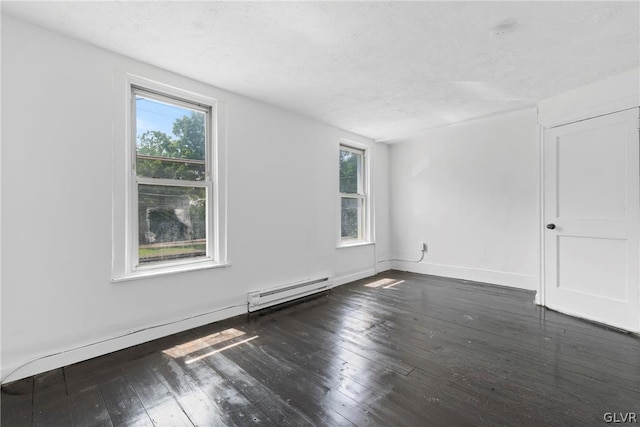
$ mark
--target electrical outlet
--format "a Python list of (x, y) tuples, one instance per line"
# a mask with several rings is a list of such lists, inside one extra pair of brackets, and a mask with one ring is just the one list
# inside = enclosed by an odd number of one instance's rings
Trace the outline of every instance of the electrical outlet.
[(422, 245), (421, 249), (423, 253), (424, 252), (427, 252), (427, 244), (423, 242)]

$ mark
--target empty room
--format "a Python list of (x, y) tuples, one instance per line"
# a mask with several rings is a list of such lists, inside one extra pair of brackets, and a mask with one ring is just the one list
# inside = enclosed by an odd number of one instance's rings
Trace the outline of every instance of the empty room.
[(1, 426), (517, 426), (634, 424), (640, 422), (640, 7), (639, 1), (432, 2), (1, 1)]

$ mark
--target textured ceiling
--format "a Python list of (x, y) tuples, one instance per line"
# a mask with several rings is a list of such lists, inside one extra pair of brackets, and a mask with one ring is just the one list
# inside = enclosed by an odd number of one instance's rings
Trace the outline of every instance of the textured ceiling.
[(224, 2), (2, 2), (2, 12), (64, 34), (198, 80), (288, 109), (364, 136), (384, 140), (435, 127), (534, 105), (538, 100), (640, 66), (640, 11), (638, 2)]

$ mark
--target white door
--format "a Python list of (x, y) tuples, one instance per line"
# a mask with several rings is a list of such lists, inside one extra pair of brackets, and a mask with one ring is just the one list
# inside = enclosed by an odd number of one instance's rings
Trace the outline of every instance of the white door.
[(545, 258), (545, 305), (556, 310), (636, 332), (640, 331), (640, 189), (639, 110), (636, 108), (545, 130), (544, 141)]

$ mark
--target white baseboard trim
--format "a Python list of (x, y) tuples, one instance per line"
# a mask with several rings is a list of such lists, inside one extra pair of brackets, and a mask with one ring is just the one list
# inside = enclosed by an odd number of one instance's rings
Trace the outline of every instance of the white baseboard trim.
[(538, 288), (537, 290), (536, 288), (536, 293), (534, 302), (535, 304), (540, 306), (544, 306), (544, 303), (542, 299), (542, 294), (541, 296), (540, 288)]
[(392, 266), (391, 261), (387, 260), (386, 261), (382, 261), (377, 263), (376, 268), (376, 273), (379, 273), (392, 269)]
[(72, 349), (61, 350), (37, 357), (33, 357), (13, 364), (9, 366), (2, 365), (2, 383), (10, 382), (76, 363), (156, 339), (221, 320), (247, 313), (247, 306), (243, 304), (220, 309), (200, 315), (193, 316), (155, 327), (154, 326), (142, 328), (138, 332), (134, 331), (112, 338), (106, 338), (97, 342), (81, 344)]
[(332, 278), (330, 288), (334, 288), (338, 286), (358, 280), (373, 276), (375, 275), (375, 270), (372, 268)]
[(398, 270), (460, 279), (479, 282), (494, 284), (528, 290), (538, 290), (538, 278), (535, 276), (506, 272), (457, 266), (429, 263), (423, 262), (417, 263), (413, 263), (401, 261), (392, 261), (392, 267)]

